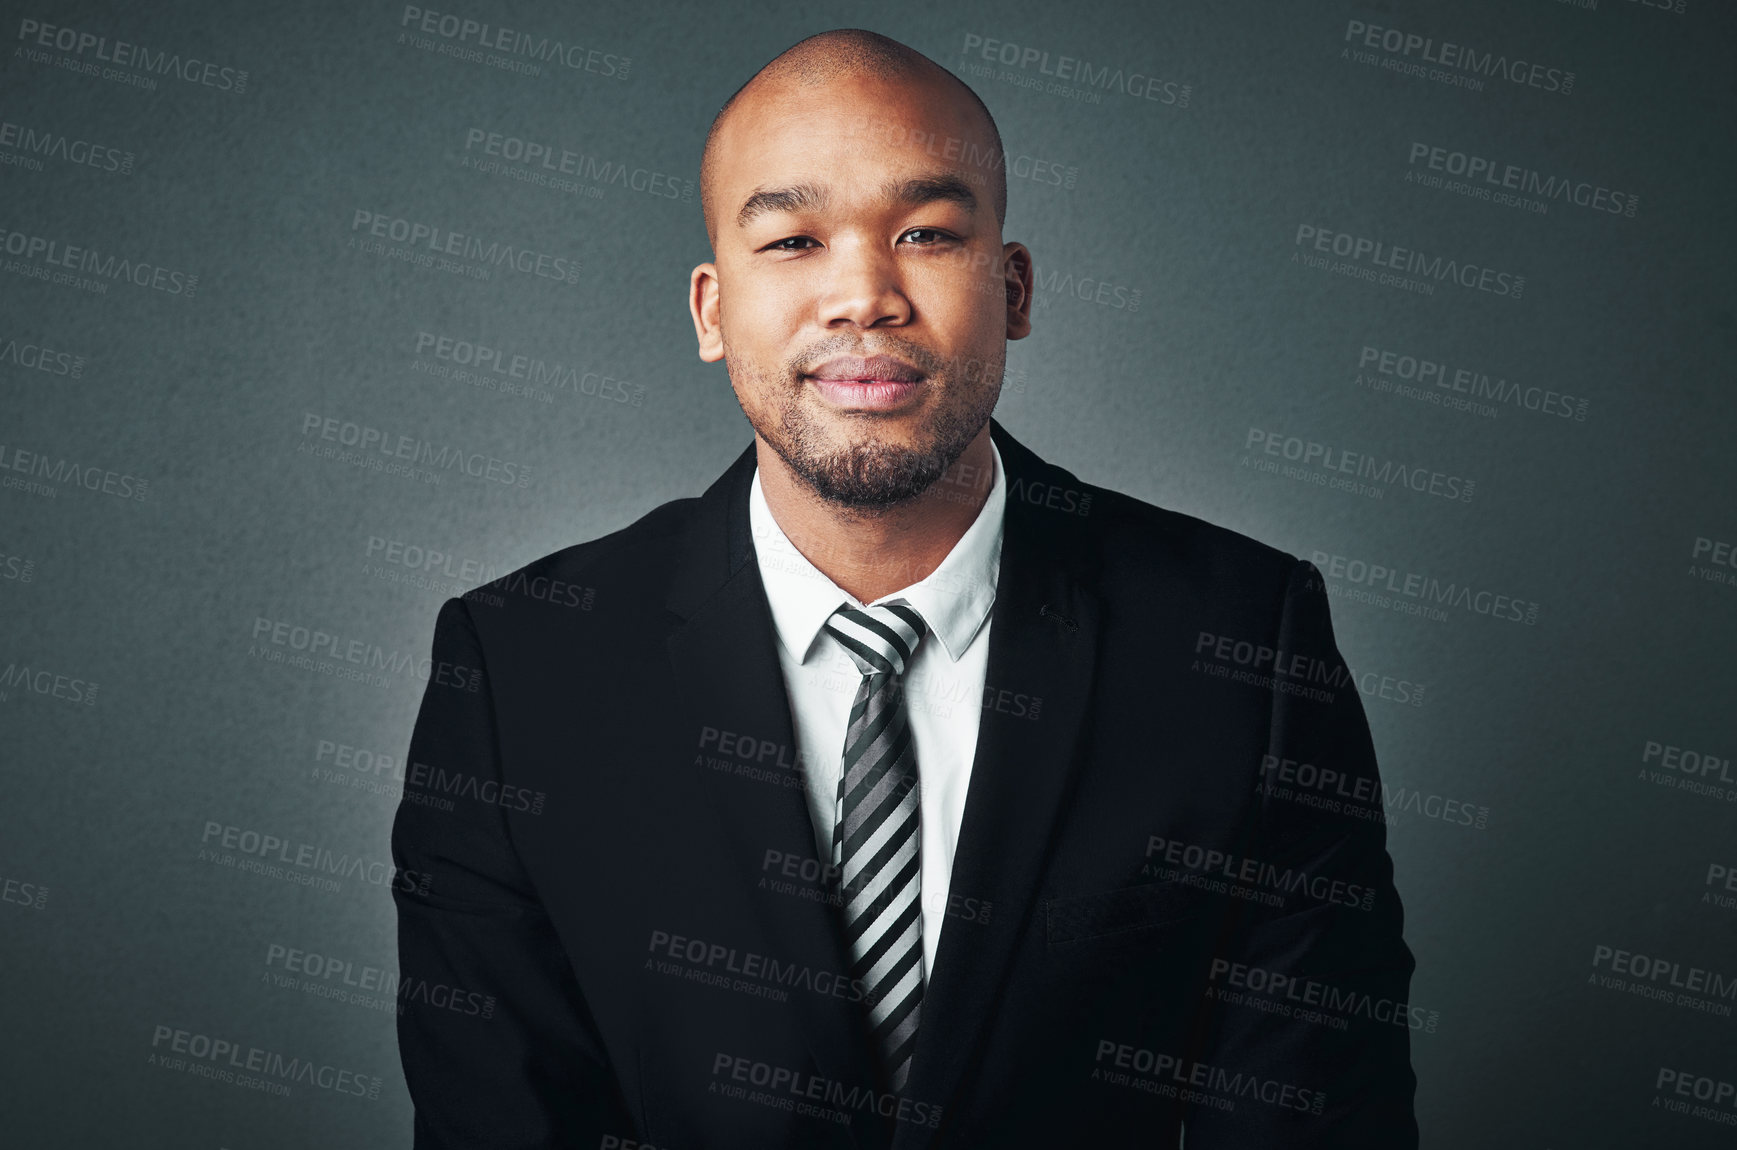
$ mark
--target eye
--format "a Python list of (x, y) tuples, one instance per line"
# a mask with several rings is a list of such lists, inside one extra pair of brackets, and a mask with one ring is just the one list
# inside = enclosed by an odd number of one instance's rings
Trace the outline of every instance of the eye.
[(917, 238), (913, 241), (919, 246), (931, 246), (957, 238), (948, 233), (936, 228), (926, 227), (909, 229), (902, 238), (925, 237), (929, 238)]
[(816, 242), (811, 237), (803, 236), (792, 236), (775, 241), (761, 250), (768, 251), (796, 252), (808, 249), (795, 245), (812, 244)]

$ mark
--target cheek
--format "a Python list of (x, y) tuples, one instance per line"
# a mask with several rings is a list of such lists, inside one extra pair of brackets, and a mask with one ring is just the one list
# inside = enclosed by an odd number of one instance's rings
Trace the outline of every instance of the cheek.
[(951, 333), (959, 340), (974, 342), (995, 334), (1004, 322), (1005, 294), (1002, 280), (979, 273), (959, 270), (926, 285), (918, 305), (932, 328)]
[(1005, 280), (1000, 275), (985, 275), (976, 282), (972, 296), (974, 325), (983, 339), (998, 339), (1005, 336), (1007, 293)]
[(759, 359), (778, 358), (814, 310), (814, 305), (797, 286), (786, 283), (767, 283), (751, 280), (720, 290), (719, 305), (720, 325), (731, 343), (744, 353)]
[(987, 283), (980, 283), (967, 301), (961, 301), (953, 327), (962, 354), (980, 355), (986, 351), (998, 349), (1004, 340), (1006, 332), (1006, 299), (1004, 289), (1000, 280)]

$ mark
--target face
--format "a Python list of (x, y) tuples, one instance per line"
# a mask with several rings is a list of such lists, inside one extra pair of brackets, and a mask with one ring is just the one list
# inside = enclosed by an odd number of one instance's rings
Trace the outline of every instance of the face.
[(987, 142), (962, 95), (934, 82), (892, 83), (854, 76), (811, 88), (768, 87), (739, 102), (720, 131), (712, 191), (715, 262), (694, 269), (690, 300), (703, 361), (725, 360), (736, 396), (755, 431), (813, 491), (832, 503), (861, 508), (885, 507), (913, 498), (930, 487), (986, 426), (999, 394), (1007, 340), (1028, 334), (1032, 265), (1023, 245), (1003, 243), (991, 196)]

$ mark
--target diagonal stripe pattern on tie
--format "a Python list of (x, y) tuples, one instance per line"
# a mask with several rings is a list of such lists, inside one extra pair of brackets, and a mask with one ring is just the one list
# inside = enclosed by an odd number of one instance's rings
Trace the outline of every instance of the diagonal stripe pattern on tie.
[(919, 790), (915, 747), (904, 704), (902, 676), (927, 629), (921, 615), (908, 605), (898, 603), (860, 608), (840, 607), (828, 621), (825, 629), (844, 646), (863, 675), (852, 706), (842, 759), (831, 852), (841, 878), (847, 934), (853, 960), (852, 977), (863, 980), (872, 1035), (895, 1090), (903, 1090), (909, 1076), (923, 992)]

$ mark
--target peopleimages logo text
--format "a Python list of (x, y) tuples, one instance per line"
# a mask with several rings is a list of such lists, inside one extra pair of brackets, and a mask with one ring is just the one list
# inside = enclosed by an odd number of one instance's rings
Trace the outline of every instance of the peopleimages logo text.
[(556, 63), (571, 70), (595, 73), (609, 78), (626, 79), (631, 65), (630, 57), (519, 31), (466, 17), (405, 5), (399, 26), (461, 45), (469, 45), (545, 63)]
[(247, 91), (248, 71), (165, 51), (158, 51), (136, 44), (29, 18), (19, 20), (18, 40), (32, 47), (52, 49), (101, 62), (160, 76), (171, 76), (188, 83), (239, 93)]
[(1295, 233), (1294, 246), (1332, 255), (1358, 263), (1384, 268), (1438, 282), (1451, 282), (1460, 286), (1514, 299), (1520, 299), (1525, 283), (1525, 276), (1471, 262), (1464, 262), (1439, 255), (1429, 255), (1419, 250), (1320, 226), (1300, 224)]
[(1457, 581), (1450, 581), (1391, 565), (1315, 550), (1310, 553), (1310, 560), (1326, 580), (1329, 594), (1344, 585), (1355, 591), (1393, 597), (1397, 601), (1410, 600), (1433, 606), (1458, 608), (1474, 614), (1536, 626), (1540, 609), (1539, 603)]
[(1408, 165), (1414, 171), (1419, 168), (1456, 177), (1495, 189), (1513, 192), (1543, 202), (1567, 203), (1599, 212), (1630, 217), (1635, 216), (1641, 199), (1636, 193), (1613, 190), (1603, 185), (1553, 174), (1548, 175), (1536, 169), (1414, 140), (1409, 146)]
[(1460, 44), (1351, 18), (1347, 23), (1344, 42), (1421, 63), (1485, 78), (1499, 77), (1512, 83), (1566, 96), (1573, 92), (1575, 72)]
[(961, 54), (968, 59), (974, 55), (987, 62), (1036, 73), (1088, 89), (1117, 92), (1181, 108), (1189, 107), (1193, 85), (1147, 72), (1124, 69), (1110, 65), (1094, 65), (1090, 60), (1059, 53), (1053, 58), (1048, 50), (967, 32)]
[(304, 411), (301, 428), (303, 439), (312, 436), (365, 452), (377, 452), (380, 456), (413, 462), (418, 466), (444, 471), (456, 469), (468, 476), (508, 486), (527, 487), (532, 481), (531, 467), (526, 464), (427, 440)]
[(140, 287), (190, 298), (196, 295), (198, 276), (149, 261), (102, 251), (93, 247), (68, 243), (60, 239), (17, 230), (0, 224), (0, 252), (28, 261), (64, 268), (116, 282), (125, 281)]
[(495, 266), (506, 266), (521, 273), (572, 284), (578, 282), (580, 267), (579, 260), (534, 251), (508, 243), (490, 241), (430, 224), (358, 208), (353, 213), (351, 233), (361, 231), (374, 238), (425, 248), (431, 253), (468, 259)]

